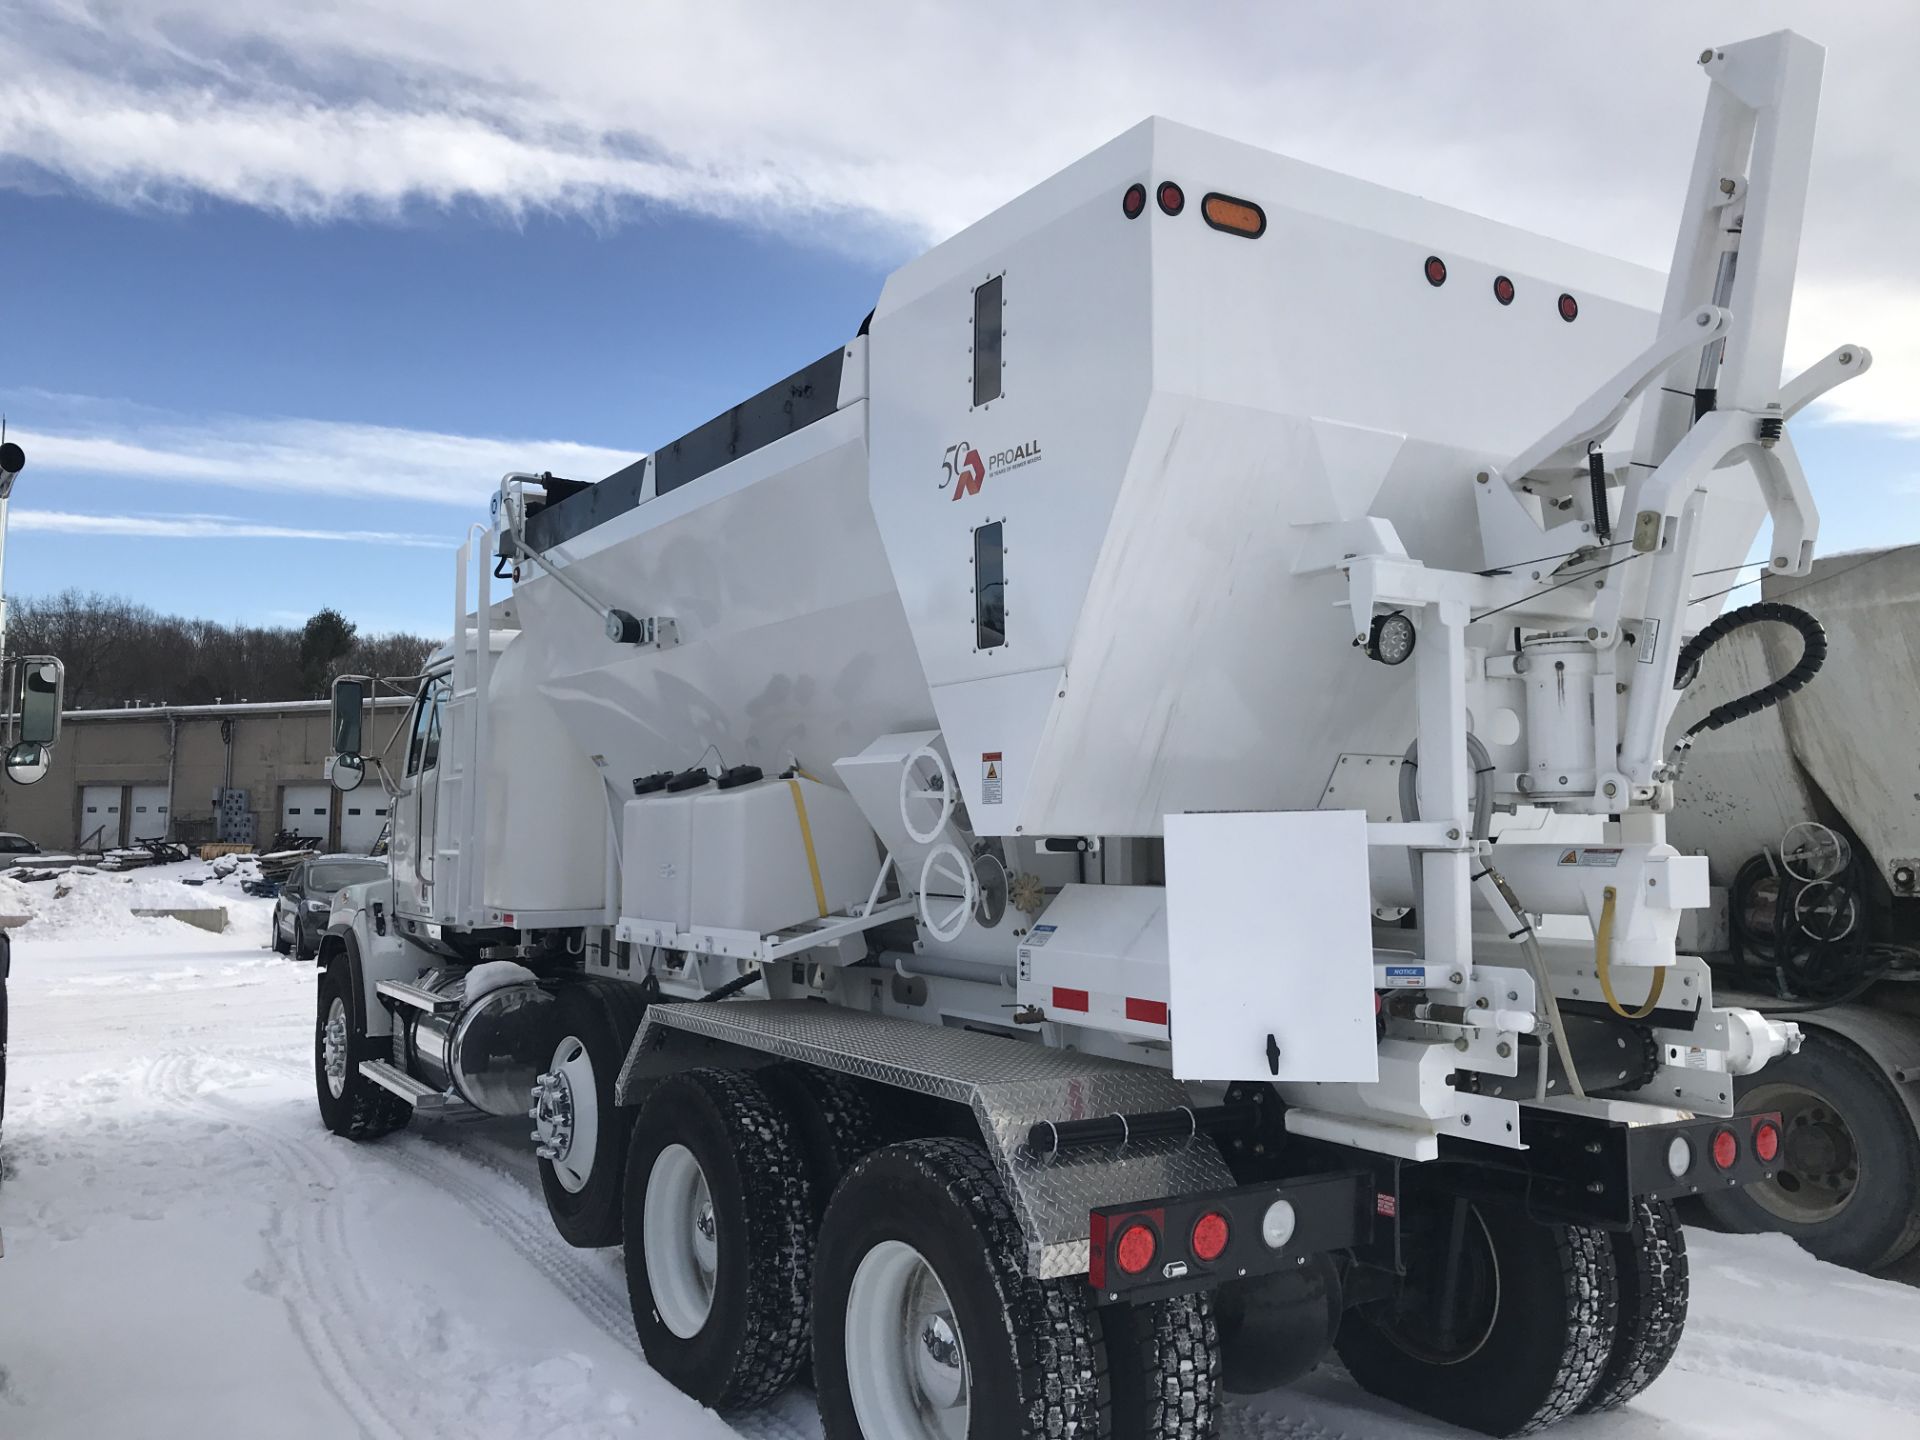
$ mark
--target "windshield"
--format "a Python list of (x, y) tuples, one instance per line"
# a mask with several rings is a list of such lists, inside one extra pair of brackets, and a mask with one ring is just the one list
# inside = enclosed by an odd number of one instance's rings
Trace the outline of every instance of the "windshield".
[(307, 887), (310, 892), (334, 892), (346, 886), (385, 878), (388, 872), (384, 864), (372, 862), (335, 862), (310, 866), (307, 879)]

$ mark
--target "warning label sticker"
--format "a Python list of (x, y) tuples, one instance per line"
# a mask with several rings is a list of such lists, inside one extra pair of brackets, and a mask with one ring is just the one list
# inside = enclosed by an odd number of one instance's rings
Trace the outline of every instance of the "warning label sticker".
[(982, 780), (981, 801), (982, 805), (998, 805), (1002, 803), (1004, 774), (1004, 763), (1002, 752), (984, 752), (982, 758)]
[(1641, 664), (1653, 664), (1655, 659), (1660, 628), (1660, 620), (1656, 618), (1648, 618), (1640, 622), (1640, 641), (1636, 660)]
[(1053, 937), (1058, 927), (1051, 924), (1040, 924), (1032, 927), (1029, 937), (1026, 943), (1028, 947), (1039, 947), (1044, 945)]
[(1384, 985), (1391, 988), (1421, 988), (1425, 982), (1425, 966), (1388, 965), (1384, 969)]
[(1017, 949), (1018, 973), (1019, 980), (1029, 982), (1032, 978), (1032, 950), (1044, 946), (1053, 936), (1057, 927), (1051, 924), (1034, 926), (1027, 940)]
[(1619, 848), (1577, 847), (1563, 850), (1557, 862), (1559, 866), (1572, 866), (1610, 868), (1618, 868), (1622, 852)]

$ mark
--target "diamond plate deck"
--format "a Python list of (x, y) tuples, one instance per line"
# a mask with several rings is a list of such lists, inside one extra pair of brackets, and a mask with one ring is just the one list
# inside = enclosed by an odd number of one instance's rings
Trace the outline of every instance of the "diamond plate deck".
[(1030, 1266), (1042, 1279), (1082, 1274), (1089, 1268), (1088, 1213), (1095, 1207), (1228, 1187), (1234, 1182), (1210, 1138), (1136, 1142), (1114, 1151), (1085, 1152), (1040, 1162), (1023, 1150), (1028, 1129), (1035, 1121), (1090, 1118), (1166, 1109), (1190, 1103), (1185, 1087), (1164, 1071), (1007, 1038), (845, 1009), (818, 1001), (732, 1001), (718, 1004), (653, 1005), (620, 1077), (619, 1090), (624, 1096), (644, 1051), (658, 1047), (673, 1032), (688, 1033), (967, 1105), (972, 1109), (1013, 1198), (1027, 1240)]

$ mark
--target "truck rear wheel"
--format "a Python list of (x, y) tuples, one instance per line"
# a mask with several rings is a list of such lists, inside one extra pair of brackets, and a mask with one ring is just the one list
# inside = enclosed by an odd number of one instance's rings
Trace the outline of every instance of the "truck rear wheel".
[(317, 1102), (323, 1122), (332, 1133), (354, 1140), (372, 1140), (407, 1126), (413, 1109), (402, 1099), (364, 1077), (358, 1069), (362, 1060), (384, 1058), (383, 1046), (370, 1040), (356, 1016), (350, 964), (344, 955), (337, 956), (322, 970), (318, 987), (314, 1054)]
[(550, 1217), (563, 1239), (580, 1249), (618, 1245), (622, 1237), (622, 1197), (634, 1112), (615, 1106), (615, 1084), (647, 1006), (639, 984), (588, 977), (561, 985), (555, 998), (556, 1024), (560, 1037), (547, 1070), (541, 1074), (533, 1092), (534, 1139), (540, 1148), (539, 1173)]
[(1213, 1296), (1200, 1292), (1139, 1305), (1110, 1305), (1100, 1312), (1110, 1365), (1114, 1440), (1210, 1440), (1219, 1434), (1222, 1360)]
[(1437, 1204), (1404, 1228), (1407, 1273), (1396, 1296), (1348, 1311), (1336, 1340), (1337, 1351), (1355, 1380), (1370, 1392), (1457, 1425), (1499, 1437), (1530, 1433), (1573, 1413), (1594, 1389), (1608, 1361), (1616, 1325), (1616, 1283), (1612, 1250), (1606, 1233), (1586, 1226), (1538, 1223), (1518, 1209), (1465, 1201)]
[(976, 1142), (938, 1137), (889, 1146), (867, 1157), (845, 1178), (828, 1209), (819, 1242), (815, 1307), (814, 1369), (820, 1414), (828, 1440), (1046, 1440), (1109, 1434), (1111, 1400), (1099, 1325), (1080, 1277), (1042, 1282), (1026, 1273), (1024, 1237), (989, 1157)]
[(649, 1364), (683, 1392), (716, 1409), (746, 1408), (769, 1401), (793, 1379), (807, 1350), (812, 1237), (806, 1187), (786, 1121), (768, 1097), (742, 1073), (698, 1069), (665, 1079), (647, 1096), (634, 1127), (624, 1186), (625, 1267), (636, 1329)]
[(811, 1215), (816, 1232), (835, 1191), (849, 1169), (883, 1143), (869, 1093), (859, 1082), (846, 1075), (799, 1063), (782, 1063), (755, 1070), (753, 1078), (787, 1118), (808, 1182)]
[(1756, 1075), (1736, 1079), (1736, 1100), (1742, 1112), (1779, 1111), (1782, 1119), (1782, 1147), (1774, 1177), (1743, 1188), (1710, 1191), (1701, 1198), (1716, 1221), (1738, 1232), (1780, 1231), (1818, 1258), (1867, 1271), (1893, 1264), (1920, 1243), (1920, 1139), (1909, 1111), (1869, 1058), (1852, 1045), (1810, 1026), (1800, 1052), (1775, 1059)]
[(1618, 1323), (1613, 1348), (1600, 1381), (1580, 1407), (1583, 1412), (1613, 1410), (1639, 1395), (1665, 1370), (1679, 1344), (1685, 1326), (1689, 1297), (1688, 1262), (1684, 1232), (1671, 1204), (1658, 1200), (1638, 1201), (1632, 1231), (1610, 1235), (1618, 1299)]

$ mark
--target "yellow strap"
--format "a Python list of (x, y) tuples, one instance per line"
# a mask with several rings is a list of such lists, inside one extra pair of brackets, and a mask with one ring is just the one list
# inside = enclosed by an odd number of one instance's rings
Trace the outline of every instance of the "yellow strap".
[(790, 785), (804, 845), (819, 916), (824, 919), (829, 914), (821, 873), (799, 778), (789, 778)]
[(1665, 967), (1656, 968), (1651, 988), (1643, 1008), (1633, 1011), (1626, 1010), (1616, 998), (1611, 982), (1610, 950), (1617, 892), (1614, 886), (1606, 886), (1603, 892), (1603, 909), (1596, 935), (1596, 965), (1599, 982), (1608, 1005), (1617, 1015), (1632, 1020), (1644, 1019), (1653, 1012), (1662, 994), (1666, 971)]

